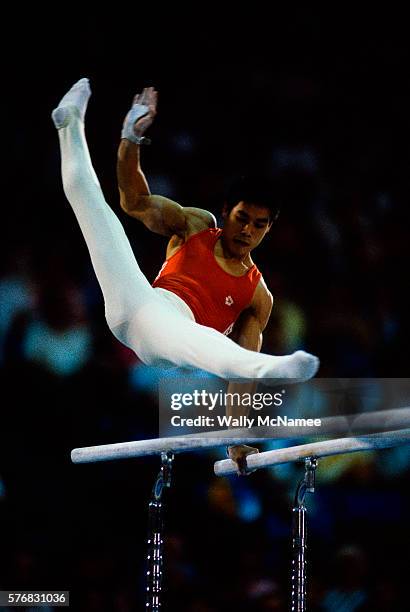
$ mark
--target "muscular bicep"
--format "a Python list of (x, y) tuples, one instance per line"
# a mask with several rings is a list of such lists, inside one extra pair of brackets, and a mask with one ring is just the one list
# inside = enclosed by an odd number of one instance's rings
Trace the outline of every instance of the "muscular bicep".
[(150, 230), (161, 235), (170, 236), (174, 234), (181, 235), (185, 232), (186, 226), (186, 219), (181, 205), (174, 201), (163, 196), (151, 195), (140, 195), (133, 206), (122, 206), (123, 210), (129, 215), (139, 220)]
[(213, 215), (207, 211), (198, 208), (190, 207), (184, 207), (172, 200), (163, 196), (153, 195), (139, 196), (137, 205), (131, 210), (125, 210), (128, 214), (141, 221), (147, 228), (156, 233), (166, 236), (178, 235), (182, 238), (186, 238), (189, 234), (197, 232), (207, 228), (215, 226), (215, 219)]

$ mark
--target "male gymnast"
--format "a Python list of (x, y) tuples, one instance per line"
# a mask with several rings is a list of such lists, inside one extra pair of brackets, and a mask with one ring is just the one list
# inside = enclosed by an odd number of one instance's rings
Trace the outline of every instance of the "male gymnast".
[[(260, 194), (257, 186), (243, 185), (232, 201), (226, 203), (223, 211), (224, 227), (217, 229), (214, 216), (207, 211), (191, 207), (183, 207), (169, 199), (151, 194), (140, 165), (139, 149), (145, 138), (143, 134), (152, 122), (156, 111), (157, 94), (153, 88), (147, 88), (134, 98), (134, 103), (124, 122), (118, 154), (118, 177), (122, 209), (141, 221), (151, 230), (169, 238), (165, 263), (152, 286), (141, 272), (120, 221), (106, 202), (92, 165), (84, 132), (85, 113), (91, 92), (88, 79), (83, 78), (73, 85), (53, 112), (52, 117), (59, 134), (63, 186), (66, 196), (74, 211), (88, 248), (93, 266), (103, 294), (107, 324), (116, 338), (135, 352), (145, 364), (201, 369), (227, 380), (238, 379), (254, 380), (277, 379), (293, 382), (306, 381), (315, 375), (319, 366), (318, 358), (301, 350), (285, 356), (276, 356), (260, 353), (263, 331), (269, 318), (272, 306), (272, 297), (259, 271), (253, 263), (249, 253), (262, 241), (276, 217), (275, 206)], [(234, 328), (235, 342), (226, 335)], [(230, 451), (231, 458), (236, 459), (236, 455)]]

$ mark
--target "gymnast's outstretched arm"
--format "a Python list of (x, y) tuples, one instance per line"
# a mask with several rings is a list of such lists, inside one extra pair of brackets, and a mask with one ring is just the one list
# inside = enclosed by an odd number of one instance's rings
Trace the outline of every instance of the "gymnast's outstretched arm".
[(152, 195), (145, 175), (141, 166), (141, 157), (140, 145), (147, 140), (144, 134), (154, 120), (157, 110), (157, 91), (152, 87), (148, 87), (134, 97), (132, 107), (125, 118), (117, 158), (117, 176), (121, 207), (129, 215), (143, 222), (147, 228), (156, 233), (170, 237), (175, 235), (184, 240), (194, 233), (216, 225), (215, 218), (210, 212), (194, 207), (183, 207), (171, 199), (158, 195)]

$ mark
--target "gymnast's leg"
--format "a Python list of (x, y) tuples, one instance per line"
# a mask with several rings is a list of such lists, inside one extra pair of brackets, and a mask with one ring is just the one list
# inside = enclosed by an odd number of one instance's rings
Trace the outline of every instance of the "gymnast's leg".
[(319, 359), (303, 351), (297, 351), (291, 355), (275, 356), (244, 349), (223, 334), (211, 328), (199, 324), (177, 313), (172, 320), (161, 314), (163, 304), (150, 304), (139, 308), (138, 315), (129, 322), (130, 338), (137, 338), (142, 328), (149, 339), (137, 354), (147, 363), (154, 362), (150, 351), (159, 352), (164, 363), (173, 363), (182, 367), (203, 369), (227, 380), (238, 378), (243, 379), (293, 379), (292, 382), (306, 381), (316, 374), (319, 366)]
[(52, 117), (59, 134), (64, 191), (75, 213), (90, 253), (93, 266), (104, 296), (106, 317), (110, 329), (119, 340), (134, 350), (139, 357), (148, 364), (161, 364), (204, 369), (223, 378), (291, 378), (305, 380), (314, 375), (318, 366), (318, 359), (301, 351), (282, 357), (271, 356), (243, 349), (215, 330), (197, 324), (181, 315), (159, 296), (150, 285), (138, 266), (128, 240), (120, 222), (105, 200), (92, 165), (84, 133), (84, 117), (89, 97), (91, 93), (87, 79), (81, 79), (67, 93), (53, 112)]
[(115, 335), (119, 334), (122, 327), (130, 317), (130, 313), (134, 315), (138, 307), (150, 300), (156, 299), (155, 293), (138, 266), (128, 240), (120, 222), (105, 200), (91, 161), (84, 133), (84, 117), (88, 101), (91, 94), (88, 79), (81, 79), (69, 90), (51, 116), (58, 130), (60, 144), (62, 176), (64, 191), (75, 213), (87, 245), (95, 272), (103, 293), (108, 325)]

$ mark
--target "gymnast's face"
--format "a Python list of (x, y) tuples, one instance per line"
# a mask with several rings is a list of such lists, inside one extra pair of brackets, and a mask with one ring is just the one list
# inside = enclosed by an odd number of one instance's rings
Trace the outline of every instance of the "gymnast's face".
[(234, 256), (243, 260), (254, 248), (258, 246), (272, 226), (269, 210), (270, 209), (241, 201), (228, 211), (225, 207), (222, 214), (224, 221), (222, 236), (224, 247)]

